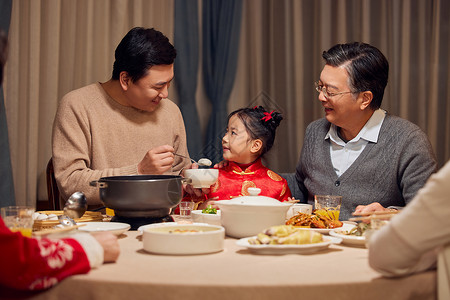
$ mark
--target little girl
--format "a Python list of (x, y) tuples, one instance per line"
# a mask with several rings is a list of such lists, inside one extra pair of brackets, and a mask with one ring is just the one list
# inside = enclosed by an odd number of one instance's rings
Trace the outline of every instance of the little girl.
[(228, 117), (228, 124), (226, 132), (222, 140), (223, 154), (224, 160), (228, 161), (228, 165), (220, 169), (218, 181), (210, 187), (210, 193), (205, 196), (209, 200), (199, 202), (198, 209), (206, 208), (209, 205), (214, 205), (215, 200), (226, 200), (240, 196), (249, 195), (248, 188), (252, 187), (261, 188), (260, 196), (267, 196), (282, 201), (287, 201), (291, 194), (286, 180), (279, 175), (264, 166), (261, 161), (261, 157), (270, 150), (274, 142), (276, 129), (280, 124), (282, 117), (280, 113), (273, 111), (269, 113), (262, 106), (251, 108), (242, 108), (231, 113)]

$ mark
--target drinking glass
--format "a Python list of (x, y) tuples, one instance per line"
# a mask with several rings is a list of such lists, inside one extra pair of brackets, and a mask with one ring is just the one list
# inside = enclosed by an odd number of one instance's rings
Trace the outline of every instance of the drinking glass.
[(183, 201), (179, 203), (179, 210), (180, 214), (179, 217), (180, 221), (185, 222), (192, 222), (192, 219), (191, 212), (194, 208), (194, 202), (187, 201)]
[(1, 215), (4, 222), (7, 227), (12, 231), (19, 231), (23, 235), (27, 237), (31, 237), (33, 225), (33, 214), (35, 210), (33, 207), (25, 206), (10, 206), (1, 208)]
[(342, 201), (342, 196), (326, 195), (315, 195), (315, 214), (320, 215), (326, 216), (330, 218), (335, 220), (339, 220), (340, 209)]

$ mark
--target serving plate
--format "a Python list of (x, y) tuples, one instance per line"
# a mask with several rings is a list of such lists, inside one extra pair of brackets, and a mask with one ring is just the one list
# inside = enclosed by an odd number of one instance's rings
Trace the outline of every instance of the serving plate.
[(365, 236), (361, 236), (347, 235), (341, 232), (350, 230), (355, 226), (348, 228), (344, 229), (342, 228), (334, 229), (329, 232), (330, 236), (341, 238), (343, 243), (344, 244), (352, 246), (365, 246), (366, 239)]
[(104, 231), (110, 232), (116, 235), (119, 235), (129, 230), (130, 229), (130, 225), (125, 223), (115, 222), (79, 222), (76, 224), (87, 224), (84, 226), (79, 228), (80, 231), (93, 232), (106, 232)]
[(343, 240), (332, 237), (324, 236), (323, 238), (323, 242), (310, 244), (292, 245), (294, 244), (284, 245), (255, 245), (248, 243), (249, 239), (255, 239), (256, 236), (250, 237), (240, 239), (235, 243), (239, 246), (244, 247), (257, 254), (278, 254), (276, 255), (285, 254), (308, 254), (317, 252), (323, 250), (327, 248), (332, 244), (338, 244)]

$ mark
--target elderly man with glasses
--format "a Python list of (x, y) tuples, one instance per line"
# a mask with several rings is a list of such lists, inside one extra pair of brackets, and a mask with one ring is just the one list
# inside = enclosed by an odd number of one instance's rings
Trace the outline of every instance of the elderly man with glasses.
[(337, 44), (322, 54), (325, 64), (315, 88), (319, 94), (318, 98), (324, 108), (325, 117), (311, 123), (307, 128), (300, 158), (295, 175), (288, 176), (293, 196), (303, 202), (313, 201), (314, 195), (342, 195), (341, 219), (345, 220), (351, 216), (352, 212), (362, 213), (385, 210), (392, 206), (400, 207), (405, 206), (425, 183), (431, 174), (436, 171), (436, 162), (432, 148), (425, 133), (417, 126), (406, 120), (391, 115), (380, 108), (384, 92), (388, 79), (389, 64), (384, 55), (375, 47), (363, 43)]

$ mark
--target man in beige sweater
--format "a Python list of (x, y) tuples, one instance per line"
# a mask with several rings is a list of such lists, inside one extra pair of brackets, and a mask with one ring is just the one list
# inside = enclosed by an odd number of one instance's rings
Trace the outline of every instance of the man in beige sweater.
[(95, 83), (71, 92), (64, 96), (59, 105), (54, 122), (52, 142), (53, 160), (56, 181), (63, 198), (67, 199), (73, 192), (80, 191), (85, 194), (90, 205), (101, 205), (98, 188), (89, 186), (89, 182), (107, 176), (147, 174), (178, 174), (184, 168), (189, 167), (190, 161), (174, 155), (174, 152), (189, 157), (186, 142), (185, 126), (178, 106), (168, 99), (168, 89), (174, 76), (173, 65), (176, 55), (174, 47), (162, 33), (153, 29), (132, 28), (116, 47), (112, 78), (104, 83)]

